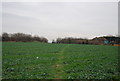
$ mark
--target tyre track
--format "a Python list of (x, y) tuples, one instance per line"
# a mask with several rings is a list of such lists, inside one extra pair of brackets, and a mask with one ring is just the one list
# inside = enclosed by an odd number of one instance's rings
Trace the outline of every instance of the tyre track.
[(62, 76), (61, 75), (65, 72), (61, 69), (63, 68), (63, 64), (62, 64), (64, 57), (64, 55), (63, 55), (65, 51), (69, 46), (70, 45), (66, 45), (58, 54), (58, 61), (51, 67), (54, 68), (54, 72), (55, 72), (53, 77), (55, 77), (52, 79), (62, 79)]

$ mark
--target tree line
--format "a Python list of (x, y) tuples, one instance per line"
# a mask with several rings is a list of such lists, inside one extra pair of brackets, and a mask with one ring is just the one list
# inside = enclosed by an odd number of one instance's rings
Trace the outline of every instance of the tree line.
[[(96, 37), (92, 39), (78, 38), (67, 37), (65, 38), (58, 38), (55, 40), (57, 41), (53, 40), (52, 43), (57, 43), (57, 44), (61, 43), (66, 44), (95, 44), (99, 45), (110, 44), (120, 44), (120, 36), (104, 36), (100, 37)], [(35, 36), (29, 35), (31, 34), (17, 33), (10, 34), (8, 33), (2, 33), (2, 36), (0, 36), (0, 41), (7, 42), (36, 42), (34, 41), (39, 42), (41, 42), (48, 43), (48, 39), (44, 37)]]
[(66, 38), (57, 38), (55, 42), (53, 39), (52, 43), (58, 43), (71, 44), (95, 44), (99, 45), (110, 44), (120, 44), (120, 37), (118, 36), (104, 36), (100, 37), (96, 37), (92, 39), (88, 39), (78, 38), (74, 38), (70, 37)]
[(9, 41), (14, 42), (33, 42), (34, 41), (47, 43), (48, 41), (48, 39), (44, 37), (35, 36), (29, 35), (31, 34), (18, 33), (8, 34), (10, 33), (2, 33), (2, 36), (0, 36), (0, 40), (2, 40), (4, 42), (11, 42)]

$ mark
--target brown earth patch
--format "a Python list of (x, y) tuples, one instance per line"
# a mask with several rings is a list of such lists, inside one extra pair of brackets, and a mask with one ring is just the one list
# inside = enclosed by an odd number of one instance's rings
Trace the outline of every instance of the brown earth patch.
[(120, 44), (113, 44), (115, 45), (111, 45), (114, 46), (120, 46)]

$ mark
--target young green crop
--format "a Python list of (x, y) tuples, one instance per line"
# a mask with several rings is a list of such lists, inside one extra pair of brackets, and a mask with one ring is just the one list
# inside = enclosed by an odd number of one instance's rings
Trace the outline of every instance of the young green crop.
[(89, 45), (71, 44), (50, 44), (35, 42), (29, 42), (25, 43), (21, 42), (3, 42), (2, 52), (2, 72), (3, 70), (2, 75), (3, 79), (117, 79), (118, 77), (118, 72), (117, 68), (118, 62), (118, 47), (112, 46), (93, 45)]

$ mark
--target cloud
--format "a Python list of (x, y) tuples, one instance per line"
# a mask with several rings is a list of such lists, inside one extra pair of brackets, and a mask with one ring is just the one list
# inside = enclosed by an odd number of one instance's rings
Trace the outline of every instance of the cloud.
[(117, 13), (118, 9), (117, 7), (117, 3), (110, 3), (105, 2), (105, 3), (85, 2), (81, 3), (77, 2), (72, 3), (72, 2), (29, 2), (6, 2), (8, 3), (3, 3), (3, 13), (2, 11), (3, 17), (3, 32), (11, 32), (9, 33), (16, 32), (20, 32), (29, 33), (38, 34), (43, 36), (47, 36), (49, 39), (50, 40), (54, 39), (58, 37), (65, 37), (69, 36), (74, 37), (83, 37), (90, 38), (94, 36), (105, 35), (109, 34), (113, 34), (114, 35), (118, 33), (117, 18), (118, 18)]
[(118, 2), (120, 0), (1, 0), (4, 2)]

